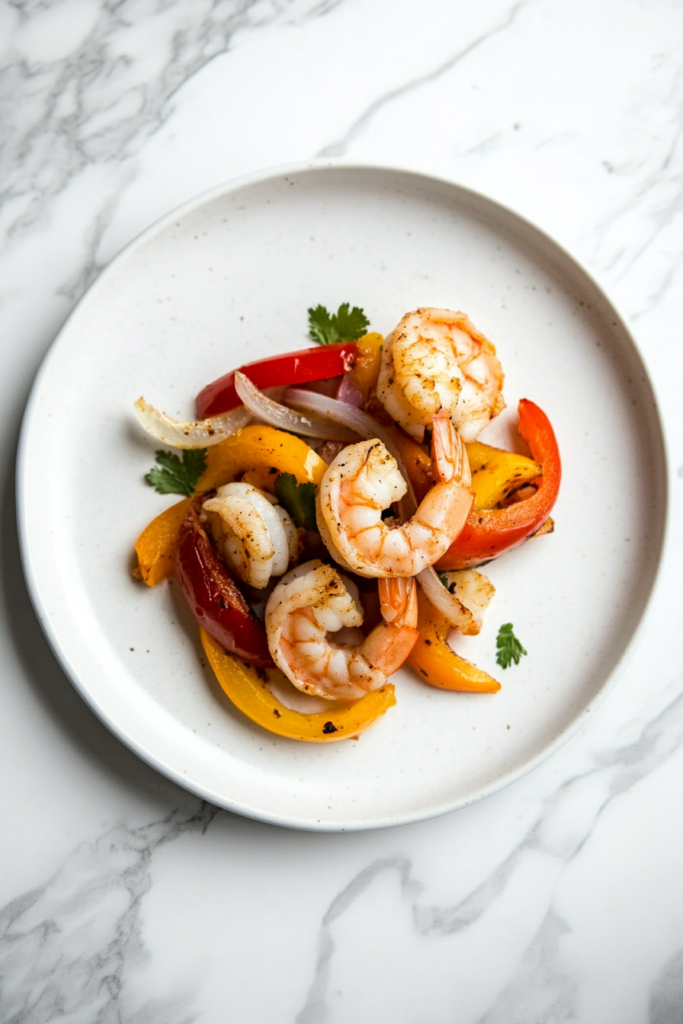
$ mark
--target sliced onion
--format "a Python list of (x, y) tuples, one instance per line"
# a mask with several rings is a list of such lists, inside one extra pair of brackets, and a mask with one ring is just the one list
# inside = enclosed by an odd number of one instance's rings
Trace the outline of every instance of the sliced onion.
[(482, 624), (482, 613), (488, 605), (495, 591), (494, 587), (485, 575), (475, 570), (461, 570), (447, 573), (449, 581), (460, 582), (462, 586), (456, 588), (459, 592), (453, 593), (444, 585), (432, 566), (421, 571), (416, 577), (430, 603), (447, 618), (450, 624), (465, 635), (475, 635), (480, 632)]
[(197, 422), (185, 422), (174, 419), (150, 405), (141, 397), (135, 403), (135, 409), (139, 422), (147, 432), (164, 443), (183, 449), (191, 449), (208, 447), (218, 444), (235, 433), (247, 424), (252, 418), (249, 410), (241, 406), (226, 413)]
[[(269, 398), (244, 374), (238, 371), (235, 374), (235, 389), (249, 411), (264, 422), (278, 428), (305, 436), (316, 437), (353, 442), (357, 437), (356, 432), (323, 418), (305, 416)], [(324, 398), (323, 401), (332, 401)]]
[(281, 402), (285, 392), (286, 392), (288, 385), (277, 385), (262, 389), (264, 394), (269, 398), (276, 402)]
[(361, 391), (354, 385), (352, 371), (348, 371), (341, 379), (335, 398), (339, 401), (355, 407), (360, 407), (363, 403), (363, 396)]
[(291, 405), (317, 413), (347, 427), (366, 439), (376, 438), (382, 442), (396, 461), (398, 468), (406, 483), (408, 489), (402, 510), (402, 517), (409, 518), (413, 513), (417, 505), (412, 487), (401, 456), (389, 432), (373, 418), (362, 410), (344, 402), (328, 398), (303, 389), (289, 389), (283, 398)]

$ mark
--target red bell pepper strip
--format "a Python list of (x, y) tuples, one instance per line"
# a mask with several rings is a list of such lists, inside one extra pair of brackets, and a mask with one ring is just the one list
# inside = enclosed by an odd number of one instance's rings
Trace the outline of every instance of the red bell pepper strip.
[(558, 495), (561, 478), (561, 460), (556, 438), (549, 420), (539, 407), (525, 398), (519, 402), (519, 433), (529, 444), (533, 458), (543, 466), (543, 472), (534, 495), (504, 508), (488, 510), (473, 508), (462, 532), (435, 566), (440, 571), (471, 567), (492, 559), (523, 542), (539, 530), (550, 514)]
[(217, 555), (210, 540), (199, 519), (199, 506), (207, 495), (203, 495), (193, 501), (189, 511), (180, 527), (175, 555), (175, 571), (183, 593), (190, 609), (198, 622), (225, 650), (258, 667), (271, 667), (273, 663), (268, 648), (264, 624), (257, 619), (238, 587)]
[[(353, 364), (357, 355), (357, 346), (353, 341), (314, 347), (267, 358), (250, 363), (238, 368), (260, 389), (283, 384), (292, 385), (343, 375)], [(199, 420), (226, 412), (242, 404), (234, 385), (234, 370), (208, 385), (196, 397), (196, 412)]]

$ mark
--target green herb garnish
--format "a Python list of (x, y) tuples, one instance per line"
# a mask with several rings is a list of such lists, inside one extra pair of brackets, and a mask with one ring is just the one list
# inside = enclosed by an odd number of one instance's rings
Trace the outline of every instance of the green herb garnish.
[(317, 343), (324, 345), (356, 340), (366, 333), (369, 322), (362, 309), (356, 307), (350, 308), (350, 303), (342, 303), (336, 314), (331, 314), (322, 304), (308, 310), (310, 335)]
[(315, 505), (316, 493), (316, 485), (312, 482), (297, 483), (295, 475), (289, 473), (280, 473), (275, 480), (275, 493), (280, 503), (290, 515), (296, 526), (309, 530), (317, 530)]
[(498, 665), (505, 669), (510, 666), (513, 660), (517, 665), (522, 655), (526, 655), (528, 653), (519, 640), (514, 635), (512, 623), (508, 623), (501, 626), (499, 630), (496, 643), (497, 650), (496, 660)]
[(156, 466), (145, 476), (145, 480), (160, 494), (181, 494), (189, 497), (193, 495), (198, 481), (206, 467), (206, 460), (207, 448), (200, 449), (188, 449), (183, 451), (182, 459), (175, 453), (162, 450), (156, 451), (155, 456)]

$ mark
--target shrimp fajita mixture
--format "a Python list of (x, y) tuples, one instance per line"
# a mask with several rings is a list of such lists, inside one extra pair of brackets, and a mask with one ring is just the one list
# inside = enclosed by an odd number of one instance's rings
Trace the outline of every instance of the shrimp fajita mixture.
[[(182, 453), (160, 450), (146, 480), (161, 493), (185, 496), (147, 525), (136, 542), (137, 576), (151, 588), (173, 574), (200, 629), (201, 645), (220, 685), (235, 706), (256, 724), (289, 739), (324, 742), (356, 737), (397, 702), (392, 675), (406, 664), (424, 684), (455, 692), (496, 693), (501, 683), (456, 652), (457, 633), (476, 636), (495, 590), (480, 567), (513, 548), (554, 528), (550, 514), (558, 494), (562, 470), (554, 431), (544, 412), (529, 399), (520, 400), (518, 429), (529, 455), (496, 448), (477, 440), (486, 426), (505, 408), (503, 370), (494, 346), (463, 313), (424, 307), (406, 314), (387, 337), (372, 331), (362, 310), (343, 303), (333, 315), (320, 305), (309, 310), (309, 329), (316, 346), (247, 364), (209, 384), (197, 395), (195, 422), (175, 421), (140, 398), (135, 404), (139, 422), (152, 436)], [(527, 653), (508, 622), (497, 633), (497, 663), (504, 669)]]

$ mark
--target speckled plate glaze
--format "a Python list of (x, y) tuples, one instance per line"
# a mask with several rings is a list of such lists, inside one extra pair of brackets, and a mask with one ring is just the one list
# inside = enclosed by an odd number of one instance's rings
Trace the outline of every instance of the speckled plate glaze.
[[(650, 384), (628, 329), (598, 286), (555, 242), (510, 210), (455, 184), (399, 170), (325, 163), (252, 176), (202, 196), (157, 223), (122, 252), (93, 285), (60, 332), (37, 377), (23, 424), (18, 470), (21, 539), (26, 575), (38, 615), (59, 660), (81, 694), (112, 731), (150, 764), (196, 794), (233, 811), (278, 824), (321, 830), (361, 829), (410, 822), (455, 809), (491, 793), (533, 767), (568, 738), (619, 676), (651, 593), (662, 552), (667, 502), (662, 432)], [(132, 577), (132, 543), (143, 526), (175, 499), (158, 495), (143, 483), (158, 444), (137, 427), (132, 404), (140, 394), (172, 415), (193, 418), (193, 398), (204, 384), (245, 361), (307, 345), (307, 307), (320, 302), (334, 308), (345, 300), (364, 307), (374, 329), (389, 332), (405, 312), (424, 304), (463, 310), (496, 345), (506, 373), (507, 410), (483, 438), (501, 442), (513, 437), (518, 399), (530, 397), (549, 414), (561, 445), (564, 475), (553, 535), (536, 539), (486, 569), (497, 589), (480, 637), (458, 641), (458, 651), (501, 679), (504, 688), (494, 697), (431, 690), (408, 670), (396, 675), (397, 705), (360, 739), (325, 746), (294, 743), (260, 730), (234, 710), (202, 663), (196, 631), (171, 580), (150, 591)], [(510, 620), (529, 653), (518, 666), (501, 673), (494, 660), (498, 626)]]

